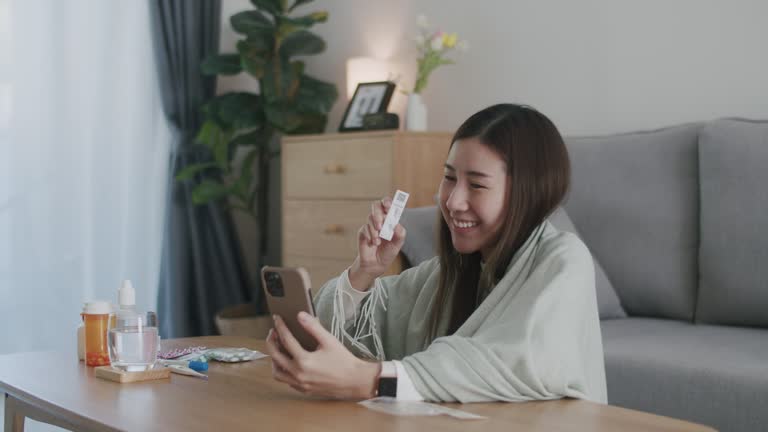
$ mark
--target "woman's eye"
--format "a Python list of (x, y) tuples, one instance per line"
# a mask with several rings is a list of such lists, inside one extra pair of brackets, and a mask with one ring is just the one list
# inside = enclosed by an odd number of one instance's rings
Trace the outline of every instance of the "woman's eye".
[(482, 185), (478, 184), (471, 183), (470, 186), (471, 187), (474, 189), (486, 189), (486, 187)]
[(444, 175), (444, 179), (449, 181), (453, 182), (457, 179), (455, 177), (447, 175)]

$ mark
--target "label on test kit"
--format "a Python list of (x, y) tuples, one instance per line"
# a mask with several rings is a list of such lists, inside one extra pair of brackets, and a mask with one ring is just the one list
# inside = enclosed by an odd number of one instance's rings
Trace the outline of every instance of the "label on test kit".
[(391, 241), (394, 234), (394, 230), (398, 223), (404, 209), (405, 209), (409, 194), (400, 190), (397, 190), (393, 199), (392, 204), (387, 214), (379, 234), (379, 237), (389, 241)]

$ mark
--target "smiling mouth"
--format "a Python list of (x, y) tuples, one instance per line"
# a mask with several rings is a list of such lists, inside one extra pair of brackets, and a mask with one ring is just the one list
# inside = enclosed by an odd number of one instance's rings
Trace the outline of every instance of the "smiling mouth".
[(474, 221), (463, 221), (455, 219), (452, 219), (454, 226), (465, 229), (474, 227), (478, 225), (478, 222)]

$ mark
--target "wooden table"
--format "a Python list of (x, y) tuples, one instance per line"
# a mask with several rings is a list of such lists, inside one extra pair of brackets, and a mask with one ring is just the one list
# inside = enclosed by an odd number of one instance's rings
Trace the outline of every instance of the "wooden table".
[[(75, 354), (37, 353), (22, 353), (0, 356), (0, 391), (6, 392), (5, 409), (5, 432), (23, 431), (26, 417), (78, 431), (231, 431), (250, 430), (279, 431), (419, 431), (434, 430), (491, 432), (496, 431), (713, 431), (710, 428), (666, 417), (578, 400), (517, 403), (449, 404), (454, 407), (489, 417), (485, 420), (456, 420), (445, 416), (429, 417), (396, 417), (371, 411), (353, 402), (320, 400), (304, 396), (271, 379), (270, 358), (237, 364), (211, 363), (208, 381), (173, 374), (170, 379), (142, 383), (120, 384), (95, 378), (92, 369), (77, 361)], [(164, 348), (203, 345), (208, 347), (227, 346), (263, 350), (264, 341), (237, 337), (205, 337), (164, 341)]]

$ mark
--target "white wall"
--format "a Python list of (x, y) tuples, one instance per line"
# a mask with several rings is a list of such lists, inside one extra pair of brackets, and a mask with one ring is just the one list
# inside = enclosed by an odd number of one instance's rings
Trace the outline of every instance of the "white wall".
[[(447, 31), (456, 32), (471, 43), (470, 52), (455, 56), (458, 64), (437, 69), (423, 95), (429, 109), (429, 130), (453, 131), (471, 114), (495, 102), (515, 102), (533, 105), (552, 119), (564, 135), (598, 134), (657, 128), (678, 123), (735, 115), (768, 120), (768, 0), (463, 0), (319, 0), (299, 8), (296, 15), (327, 9), (330, 20), (312, 29), (325, 38), (328, 48), (324, 54), (306, 58), (308, 74), (336, 83), (341, 95), (330, 116), (327, 132), (336, 131), (346, 106), (345, 60), (354, 56), (368, 56), (391, 61), (404, 84), (412, 88), (415, 72), (415, 48), (411, 42), (416, 33), (416, 15), (425, 14), (433, 24)], [(251, 7), (249, 0), (223, 0), (221, 50), (233, 52), (237, 36), (228, 24), (230, 15)], [(246, 218), (238, 217), (237, 224), (252, 276), (257, 274), (255, 226)], [(219, 91), (255, 88), (255, 82), (244, 75), (219, 80)], [(270, 187), (273, 195), (270, 232), (279, 233), (278, 176)], [(276, 263), (280, 255), (279, 234), (269, 239), (269, 263)], [(397, 93), (389, 109), (402, 115), (406, 97)]]
[[(313, 29), (328, 42), (327, 53), (306, 59), (308, 73), (336, 83), (342, 96), (331, 114), (328, 131), (336, 130), (345, 106), (345, 60), (354, 56), (372, 56), (408, 65), (399, 71), (411, 86), (415, 69), (415, 51), (410, 41), (416, 32), (415, 17), (421, 12), (442, 29), (456, 32), (472, 44), (467, 54), (456, 53), (457, 64), (436, 70), (424, 94), (429, 110), (429, 129), (452, 131), (470, 114), (495, 102), (515, 102), (531, 104), (552, 118), (564, 134), (593, 134), (661, 127), (670, 124), (729, 116), (768, 118), (768, 2), (761, 0), (551, 0), (486, 0), (480, 1), (440, 0), (320, 0), (301, 7), (296, 14), (322, 9), (330, 11), (329, 21)], [(224, 0), (222, 47), (233, 47), (235, 38), (228, 24), (229, 15), (250, 7), (248, 0)], [(248, 87), (247, 78), (241, 76), (222, 82), (221, 89)], [(398, 96), (392, 108), (402, 108), (404, 97)]]

